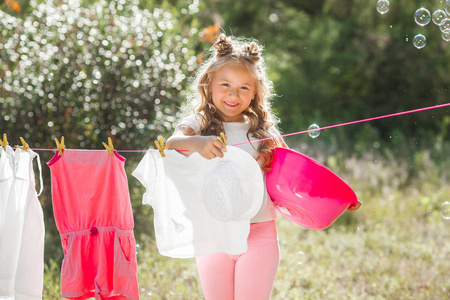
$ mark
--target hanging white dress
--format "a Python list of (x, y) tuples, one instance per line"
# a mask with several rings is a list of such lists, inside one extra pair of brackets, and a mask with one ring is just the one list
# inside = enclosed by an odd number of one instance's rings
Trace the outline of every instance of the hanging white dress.
[(2, 230), (5, 219), (6, 209), (7, 202), (13, 178), (13, 173), (11, 165), (11, 161), (8, 157), (8, 155), (14, 155), (14, 152), (10, 146), (6, 146), (6, 150), (2, 147), (0, 147), (0, 238), (2, 235)]
[[(30, 149), (26, 151), (18, 149), (13, 153), (9, 152), (7, 156), (12, 168), (13, 176), (5, 210), (3, 224), (0, 239), (0, 299), (29, 300), (42, 299), (44, 262), (44, 236), (45, 232), (43, 218), (43, 211), (36, 194), (34, 174), (32, 162), (37, 157), (39, 172), (41, 167), (38, 155)], [(42, 190), (42, 178), (40, 175)]]

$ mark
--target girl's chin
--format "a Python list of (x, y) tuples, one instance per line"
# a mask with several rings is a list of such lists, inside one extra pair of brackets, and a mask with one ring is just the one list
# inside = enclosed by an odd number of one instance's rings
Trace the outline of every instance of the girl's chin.
[(242, 114), (236, 115), (229, 115), (221, 114), (223, 121), (228, 122), (243, 122), (245, 120)]

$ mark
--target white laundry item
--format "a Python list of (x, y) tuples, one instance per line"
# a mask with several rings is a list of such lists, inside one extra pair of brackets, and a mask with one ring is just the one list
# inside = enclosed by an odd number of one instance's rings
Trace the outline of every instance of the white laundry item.
[(29, 300), (42, 299), (44, 264), (44, 237), (45, 233), (42, 208), (38, 200), (35, 188), (35, 182), (32, 162), (36, 156), (40, 173), (40, 185), (42, 190), (41, 164), (38, 155), (30, 149), (26, 151), (18, 149), (13, 154), (8, 156), (12, 166), (13, 178), (6, 208), (5, 219), (0, 240), (0, 298), (20, 300)]
[[(209, 214), (220, 221), (248, 221), (258, 212), (261, 207), (264, 194), (264, 184), (261, 172), (258, 164), (245, 152), (241, 150), (237, 151), (231, 146), (232, 151), (231, 155), (234, 156), (234, 160), (222, 160), (210, 173), (206, 174), (201, 187), (201, 198), (204, 205)], [(233, 152), (240, 153), (241, 162), (239, 161)]]
[(5, 218), (7, 201), (13, 178), (13, 173), (10, 161), (7, 156), (10, 155), (14, 156), (14, 150), (9, 146), (5, 146), (6, 150), (2, 147), (0, 147), (0, 238), (2, 234), (2, 230)]
[[(261, 142), (245, 143), (246, 142), (258, 140), (249, 134), (249, 138), (247, 134), (251, 124), (247, 121), (245, 122), (223, 122), (224, 133), (227, 137), (227, 144), (229, 145), (242, 144), (235, 146), (247, 152), (256, 159), (258, 155), (257, 150), (256, 150)], [(252, 223), (267, 222), (276, 219), (277, 214), (269, 195), (266, 189), (262, 205), (258, 213), (249, 221)], [(200, 126), (200, 120), (196, 118), (192, 115), (181, 120), (175, 130), (174, 135), (182, 135), (182, 127), (187, 126), (193, 129), (196, 134), (199, 134)], [(269, 132), (271, 136), (278, 136), (282, 135), (273, 127), (270, 127)]]
[[(262, 203), (264, 192), (263, 180), (258, 164), (246, 152), (234, 147), (227, 147), (224, 157), (207, 160), (195, 152), (187, 157), (174, 150), (165, 150), (165, 158), (161, 157), (159, 150), (148, 150), (132, 175), (140, 181), (146, 189), (143, 199), (143, 204), (151, 205), (154, 210), (154, 223), (156, 240), (159, 252), (163, 255), (176, 258), (188, 258), (205, 255), (216, 252), (221, 252), (231, 254), (240, 254), (247, 251), (247, 242), (250, 226), (249, 220), (259, 209)], [(202, 198), (202, 189), (209, 175), (217, 168), (228, 164), (227, 168), (238, 168), (238, 171), (248, 175), (247, 183), (252, 190), (251, 197), (245, 211), (240, 215), (241, 221), (220, 221), (209, 213)], [(233, 194), (229, 193), (222, 197), (226, 198)], [(242, 198), (249, 195), (238, 195)], [(228, 175), (233, 174), (228, 169)]]

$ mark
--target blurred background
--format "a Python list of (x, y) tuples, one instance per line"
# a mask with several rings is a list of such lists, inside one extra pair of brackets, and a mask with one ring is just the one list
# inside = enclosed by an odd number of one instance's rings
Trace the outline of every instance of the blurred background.
[[(159, 136), (169, 137), (176, 124), (179, 108), (185, 99), (191, 78), (219, 33), (256, 39), (263, 45), (269, 76), (276, 89), (272, 102), (283, 134), (305, 130), (313, 123), (326, 126), (450, 102), (450, 1), (440, 0), (324, 0), (158, 1), (7, 0), (0, 3), (0, 134), (6, 133), (11, 146), (20, 144), (20, 136), (33, 148), (57, 149), (53, 139), (64, 137), (68, 149), (103, 149), (102, 143), (111, 137), (116, 150), (143, 150), (154, 147), (153, 141)], [(286, 138), (287, 144), (324, 164), (347, 181), (364, 203), (359, 211), (344, 214), (331, 228), (321, 231), (311, 231), (278, 217), (280, 241), (284, 253), (274, 289), (274, 299), (444, 299), (450, 292), (450, 232), (450, 192), (448, 184), (450, 177), (450, 107), (324, 130), (315, 138), (302, 134)], [(194, 261), (169, 260), (159, 256), (155, 247), (151, 208), (141, 204), (143, 189), (131, 174), (144, 153), (120, 153), (127, 158), (126, 166), (135, 221), (135, 233), (139, 248), (139, 279), (143, 298), (162, 299), (202, 299)], [(44, 192), (39, 198), (44, 211), (46, 230), (45, 258), (46, 268), (45, 299), (59, 299), (59, 270), (63, 255), (52, 212), (49, 168), (43, 167)], [(37, 151), (44, 165), (53, 155), (52, 151)]]

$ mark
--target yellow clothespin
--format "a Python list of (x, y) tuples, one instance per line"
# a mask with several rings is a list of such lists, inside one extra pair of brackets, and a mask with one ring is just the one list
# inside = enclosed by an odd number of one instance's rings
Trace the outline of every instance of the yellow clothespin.
[(165, 147), (164, 140), (161, 136), (158, 143), (158, 140), (155, 140), (155, 144), (159, 151), (162, 157), (165, 157), (165, 152), (164, 154)]
[(103, 145), (111, 156), (114, 156), (114, 149), (111, 138), (109, 136), (108, 139), (108, 145), (105, 143), (104, 142), (102, 143)]
[(16, 148), (19, 148), (25, 151), (26, 151), (30, 148), (29, 146), (22, 137), (20, 137), (21, 143), (22, 141), (22, 146), (20, 146), (16, 145)]
[(64, 136), (61, 137), (61, 142), (60, 144), (57, 138), (54, 139), (56, 143), (57, 147), (57, 149), (59, 152), (60, 156), (64, 155), (63, 154), (63, 151), (61, 150), (65, 149), (64, 138)]
[(221, 142), (225, 147), (225, 150), (224, 148), (223, 152), (227, 152), (226, 147), (227, 145), (225, 137), (223, 132), (221, 132), (220, 135), (220, 137), (217, 137), (217, 140)]
[(5, 132), (3, 135), (3, 140), (0, 139), (0, 146), (4, 148), (5, 152), (6, 150), (6, 146), (8, 145), (7, 136)]

